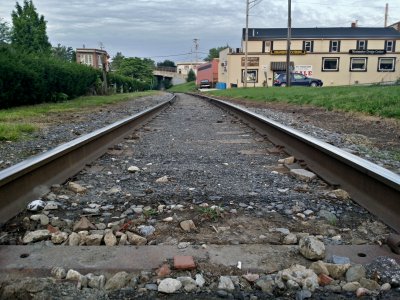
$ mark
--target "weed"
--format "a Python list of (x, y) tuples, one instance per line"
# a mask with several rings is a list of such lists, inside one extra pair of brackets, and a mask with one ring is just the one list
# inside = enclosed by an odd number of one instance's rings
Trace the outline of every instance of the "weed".
[(151, 218), (149, 217), (154, 216), (158, 214), (157, 210), (156, 210), (152, 208), (148, 210), (144, 210), (143, 213), (143, 215), (147, 218)]
[(216, 221), (220, 216), (221, 218), (221, 213), (219, 209), (208, 207), (201, 207), (199, 208), (199, 212), (204, 218), (209, 219), (213, 220), (211, 221)]

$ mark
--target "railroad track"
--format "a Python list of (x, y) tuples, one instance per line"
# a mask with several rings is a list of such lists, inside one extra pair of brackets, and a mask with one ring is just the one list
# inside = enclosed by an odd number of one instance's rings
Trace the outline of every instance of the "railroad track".
[[(293, 254), (295, 246), (280, 246), (282, 239), (281, 227), (288, 227), (287, 231), (320, 234), (327, 243), (327, 253), (350, 257), (352, 262), (367, 263), (381, 254), (399, 259), (397, 255), (375, 244), (394, 231), (384, 227), (363, 209), (343, 200), (344, 207), (329, 195), (338, 186), (348, 191), (352, 198), (396, 231), (400, 229), (399, 217), (400, 179), (397, 175), (345, 152), (260, 116), (223, 101), (203, 96), (210, 104), (190, 96), (180, 95), (176, 104), (171, 105), (175, 98), (120, 122), (116, 123), (0, 172), (0, 220), (12, 233), (14, 242), (20, 244), (21, 232), (47, 227), (29, 219), (31, 213), (23, 211), (29, 201), (45, 195), (44, 199), (57, 199), (61, 208), (48, 214), (52, 227), (70, 228), (64, 231), (71, 233), (73, 226), (62, 219), (71, 220), (75, 223), (84, 215), (96, 226), (95, 232), (109, 228), (120, 233), (119, 242), (125, 232), (131, 230), (145, 237), (147, 246), (127, 247), (82, 246), (72, 247), (48, 247), (45, 241), (37, 244), (0, 246), (0, 273), (14, 272), (46, 275), (51, 267), (63, 265), (84, 272), (154, 269), (181, 251), (196, 258), (199, 266), (205, 272), (241, 272), (235, 265), (241, 260), (245, 270), (275, 272), (295, 262), (307, 263)], [(299, 179), (291, 175), (291, 169), (306, 169), (318, 174), (319, 178)], [(70, 191), (68, 182), (77, 182), (86, 189), (83, 193)], [(141, 232), (140, 225), (156, 227), (155, 234), (147, 236)], [(185, 231), (180, 225), (183, 220), (192, 220), (196, 227)], [(395, 234), (388, 241), (395, 252), (400, 246)], [(338, 218), (334, 220), (319, 213), (327, 210), (334, 211)], [(287, 152), (294, 156), (296, 161), (278, 164), (278, 160), (287, 159)], [(353, 245), (361, 237), (367, 245)], [(338, 237), (343, 245), (336, 246)], [(25, 229), (17, 230), (22, 224), (26, 225)], [(214, 109), (214, 103), (223, 109)], [(371, 237), (371, 228), (377, 232)], [(68, 245), (70, 240), (66, 239), (63, 244)], [(233, 118), (228, 112), (238, 117)], [(177, 245), (184, 250), (177, 250)]]

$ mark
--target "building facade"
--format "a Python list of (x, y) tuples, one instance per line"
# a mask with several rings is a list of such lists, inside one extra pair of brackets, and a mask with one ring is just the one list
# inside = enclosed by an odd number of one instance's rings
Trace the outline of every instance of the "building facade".
[[(400, 33), (392, 27), (367, 28), (359, 27), (348, 27), (344, 28), (292, 28), (290, 68), (293, 72), (298, 72), (310, 77), (321, 79), (325, 86), (331, 86), (393, 82), (400, 78)], [(248, 87), (272, 86), (277, 73), (286, 72), (287, 28), (250, 28), (248, 42), (248, 61), (247, 83)], [(245, 53), (240, 49), (227, 49), (220, 51), (219, 80), (226, 83), (228, 87), (242, 87), (245, 76)], [(245, 32), (243, 28), (242, 49), (245, 48)]]
[(103, 62), (104, 64), (105, 69), (108, 73), (109, 69), (109, 60), (110, 56), (108, 54), (105, 50), (96, 49), (82, 48), (77, 48), (76, 51), (76, 59), (78, 63), (83, 64), (90, 66), (94, 68), (102, 69), (103, 67)]
[(197, 67), (205, 63), (204, 61), (199, 61), (201, 62), (180, 62), (176, 63), (177, 69), (177, 73), (182, 75), (187, 76), (191, 68), (195, 73), (197, 76)]
[(202, 81), (207, 81), (210, 83), (210, 87), (214, 88), (215, 87), (217, 82), (218, 82), (218, 71), (219, 59), (213, 59), (212, 61), (201, 65), (197, 67), (196, 85), (199, 87)]

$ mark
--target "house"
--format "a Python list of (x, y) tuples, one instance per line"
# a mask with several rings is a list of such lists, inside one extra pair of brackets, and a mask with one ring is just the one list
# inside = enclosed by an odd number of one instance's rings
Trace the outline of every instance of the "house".
[[(400, 33), (392, 27), (353, 27), (309, 28), (293, 28), (291, 34), (290, 67), (293, 71), (323, 80), (325, 86), (364, 84), (394, 82), (400, 78)], [(287, 28), (250, 28), (248, 37), (247, 80), (247, 86), (252, 87), (269, 86), (273, 85), (274, 78), (278, 73), (286, 72), (287, 36)], [(219, 81), (226, 83), (227, 87), (243, 87), (243, 82), (245, 66), (245, 53), (240, 49), (232, 49), (228, 48), (220, 52)], [(242, 48), (245, 49), (245, 29), (243, 29), (242, 42)]]
[(105, 50), (96, 49), (84, 48), (77, 48), (76, 51), (76, 59), (78, 63), (83, 64), (90, 66), (94, 68), (102, 69), (104, 67), (107, 72), (109, 71), (109, 60), (110, 56), (108, 54)]
[(197, 67), (205, 62), (203, 61), (199, 61), (201, 62), (180, 62), (176, 63), (177, 71), (178, 74), (183, 74), (181, 75), (187, 76), (191, 68), (197, 75)]

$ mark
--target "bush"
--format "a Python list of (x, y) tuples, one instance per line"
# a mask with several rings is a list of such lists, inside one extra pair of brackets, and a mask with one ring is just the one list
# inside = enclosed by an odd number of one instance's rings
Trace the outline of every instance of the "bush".
[(109, 73), (108, 75), (108, 79), (109, 85), (113, 85), (115, 88), (117, 93), (123, 93), (148, 90), (150, 88), (148, 83), (140, 81), (136, 79), (131, 79), (133, 78), (114, 73)]
[(21, 53), (9, 47), (0, 47), (0, 108), (7, 108), (16, 106), (38, 104), (38, 103), (63, 101), (67, 98), (71, 99), (85, 94), (92, 89), (93, 89), (97, 79), (101, 74), (99, 71), (87, 66), (68, 62), (64, 62), (55, 58), (30, 54), (30, 55)]

